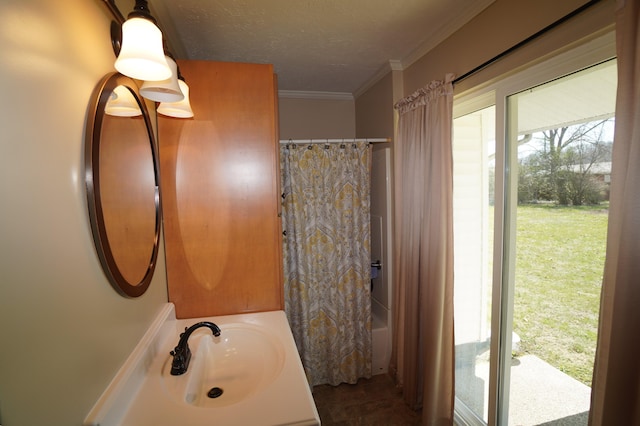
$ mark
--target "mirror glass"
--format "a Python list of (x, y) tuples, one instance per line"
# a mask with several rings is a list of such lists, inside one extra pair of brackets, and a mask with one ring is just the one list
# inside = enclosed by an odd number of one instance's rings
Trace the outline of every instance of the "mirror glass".
[(135, 297), (142, 295), (148, 287), (154, 271), (157, 257), (160, 220), (160, 198), (156, 148), (148, 111), (138, 92), (137, 86), (133, 80), (118, 73), (106, 75), (97, 87), (93, 99), (88, 123), (85, 159), (89, 211), (96, 249), (106, 275), (116, 290), (124, 296)]

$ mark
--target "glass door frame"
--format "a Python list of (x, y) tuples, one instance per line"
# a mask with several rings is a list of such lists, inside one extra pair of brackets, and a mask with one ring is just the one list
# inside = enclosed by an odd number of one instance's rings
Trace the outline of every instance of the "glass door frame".
[(494, 104), (496, 109), (495, 193), (494, 218), (493, 273), (491, 315), (491, 336), (499, 336), (490, 342), (489, 390), (488, 406), (488, 425), (508, 426), (508, 403), (510, 380), (511, 342), (512, 330), (515, 272), (515, 243), (516, 229), (515, 218), (517, 203), (517, 152), (511, 148), (510, 138), (517, 137), (517, 133), (509, 129), (516, 129), (515, 117), (508, 115), (508, 100), (509, 96), (600, 63), (615, 57), (615, 31), (611, 31), (571, 49), (558, 54), (547, 60), (531, 66), (522, 71), (502, 79), (491, 82), (480, 89), (473, 89), (454, 97), (454, 119), (477, 110)]

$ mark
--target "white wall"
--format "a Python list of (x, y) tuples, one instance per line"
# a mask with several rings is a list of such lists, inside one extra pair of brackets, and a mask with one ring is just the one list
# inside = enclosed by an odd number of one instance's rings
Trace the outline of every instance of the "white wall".
[(83, 170), (84, 126), (91, 91), (101, 77), (112, 70), (113, 57), (109, 33), (110, 18), (101, 0), (3, 0), (0, 4), (0, 236), (0, 422), (4, 426), (80, 424), (92, 406), (131, 351), (167, 297), (163, 250), (150, 290), (139, 299), (126, 299), (118, 295), (107, 282), (95, 252), (88, 220)]

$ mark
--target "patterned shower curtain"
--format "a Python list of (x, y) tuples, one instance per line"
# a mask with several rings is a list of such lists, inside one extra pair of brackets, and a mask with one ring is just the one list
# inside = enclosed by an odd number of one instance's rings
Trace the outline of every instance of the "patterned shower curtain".
[(310, 385), (354, 383), (360, 378), (371, 376), (370, 234), (370, 147), (366, 141), (340, 144), (282, 145), (280, 152), (283, 198), (285, 308)]

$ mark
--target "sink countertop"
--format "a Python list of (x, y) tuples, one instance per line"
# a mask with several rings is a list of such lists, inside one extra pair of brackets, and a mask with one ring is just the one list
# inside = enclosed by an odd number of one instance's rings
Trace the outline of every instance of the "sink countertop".
[[(122, 369), (118, 374), (85, 421), (85, 425), (159, 426), (166, 425), (187, 425), (192, 426), (216, 424), (221, 426), (276, 425), (320, 425), (320, 420), (284, 311), (277, 311), (199, 318), (176, 319), (172, 304), (166, 308), (161, 315), (165, 318), (156, 320), (139, 345), (146, 345), (147, 349), (138, 347)], [(223, 329), (226, 324), (248, 323), (254, 326), (262, 327), (281, 342), (284, 349), (284, 362), (281, 373), (266, 388), (230, 405), (212, 408), (192, 406), (169, 395), (163, 380), (169, 380), (174, 377), (162, 377), (162, 371), (171, 360), (169, 353), (176, 346), (180, 334), (185, 328), (201, 321), (212, 321)], [(177, 375), (176, 380), (182, 379)]]

